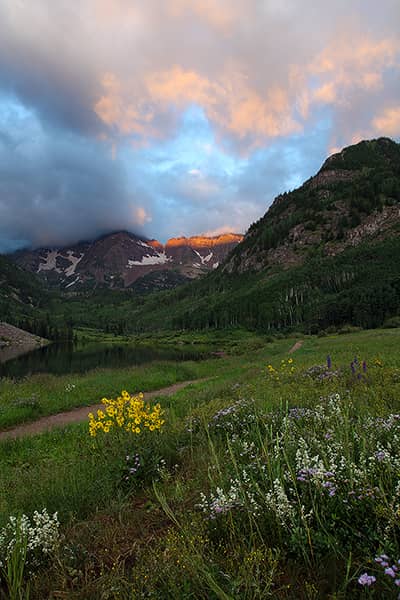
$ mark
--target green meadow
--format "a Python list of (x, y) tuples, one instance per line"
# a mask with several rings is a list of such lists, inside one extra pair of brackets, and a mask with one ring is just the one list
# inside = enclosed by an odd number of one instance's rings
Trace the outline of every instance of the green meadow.
[[(0, 427), (4, 429), (70, 408), (98, 403), (103, 397), (116, 398), (123, 389), (132, 394), (159, 389), (180, 381), (197, 381), (170, 397), (160, 395), (150, 403), (160, 402), (165, 422), (159, 431), (143, 427), (139, 435), (115, 426), (90, 437), (87, 422), (62, 427), (43, 434), (0, 442), (0, 535), (1, 589), (5, 598), (20, 599), (69, 598), (78, 600), (155, 598), (164, 599), (288, 599), (397, 598), (400, 584), (399, 568), (400, 464), (400, 329), (382, 329), (335, 335), (276, 338), (242, 332), (215, 334), (185, 334), (164, 336), (164, 344), (206, 344), (220, 354), (202, 361), (152, 363), (144, 367), (96, 370), (73, 376), (36, 375), (20, 381), (5, 379), (0, 382)], [(33, 523), (35, 510), (42, 514), (31, 528), (21, 526), (27, 516)], [(299, 348), (290, 355), (289, 350), (300, 340)]]

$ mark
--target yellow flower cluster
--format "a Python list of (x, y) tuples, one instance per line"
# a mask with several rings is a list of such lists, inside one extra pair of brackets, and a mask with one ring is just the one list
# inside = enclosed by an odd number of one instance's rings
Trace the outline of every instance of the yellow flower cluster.
[(92, 437), (95, 437), (99, 431), (107, 433), (112, 429), (123, 429), (128, 432), (138, 434), (147, 429), (150, 431), (160, 430), (165, 421), (161, 418), (163, 413), (159, 404), (155, 404), (152, 408), (149, 404), (145, 404), (142, 392), (135, 396), (131, 396), (125, 389), (118, 398), (112, 399), (103, 398), (102, 403), (104, 406), (104, 410), (99, 409), (96, 417), (93, 413), (89, 413), (89, 432)]
[(296, 369), (295, 368), (293, 359), (290, 358), (286, 361), (282, 359), (281, 363), (279, 368), (274, 368), (271, 364), (267, 365), (267, 371), (270, 378), (280, 382), (281, 376), (290, 376), (294, 374)]

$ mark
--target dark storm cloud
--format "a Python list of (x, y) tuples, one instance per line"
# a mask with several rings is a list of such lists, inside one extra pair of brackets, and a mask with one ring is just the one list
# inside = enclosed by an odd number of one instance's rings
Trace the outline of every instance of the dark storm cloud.
[[(120, 228), (123, 222), (131, 229), (141, 231), (136, 216), (135, 190), (127, 191), (125, 174), (120, 164), (111, 160), (108, 148), (71, 133), (61, 135), (56, 129), (42, 128), (39, 120), (22, 110), (18, 104), (11, 105), (8, 97), (7, 102), (8, 120), (13, 122), (13, 129), (2, 136), (0, 118), (0, 251), (7, 252), (24, 245), (43, 246), (69, 243)], [(0, 101), (0, 110), (5, 110)]]

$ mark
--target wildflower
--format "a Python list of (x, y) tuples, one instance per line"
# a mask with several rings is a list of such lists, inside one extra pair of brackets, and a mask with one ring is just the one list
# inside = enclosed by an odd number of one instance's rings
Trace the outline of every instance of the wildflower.
[(374, 457), (380, 462), (381, 462), (385, 459), (386, 455), (387, 454), (383, 451), (376, 451)]
[(152, 407), (148, 404), (145, 404), (142, 392), (136, 396), (132, 396), (124, 389), (120, 396), (115, 399), (111, 399), (103, 398), (102, 402), (106, 411), (99, 409), (97, 412), (97, 418), (90, 412), (88, 416), (89, 420), (89, 434), (94, 438), (100, 430), (107, 434), (112, 428), (119, 428), (132, 433), (140, 434), (143, 429), (148, 429), (151, 431), (160, 430), (165, 421), (162, 418), (162, 412), (161, 407), (158, 403)]
[(397, 577), (396, 576), (396, 574), (392, 567), (389, 567), (385, 569), (384, 573), (389, 576), (393, 578)]
[(368, 575), (367, 573), (363, 573), (358, 579), (358, 583), (363, 586), (370, 586), (376, 582), (376, 578), (372, 575)]
[(9, 521), (5, 527), (0, 530), (0, 567), (4, 568), (12, 555), (14, 549), (18, 542), (18, 538), (22, 538), (26, 540), (26, 559), (28, 566), (33, 567), (39, 566), (51, 554), (56, 550), (60, 540), (58, 514), (49, 515), (45, 508), (40, 512), (35, 510), (31, 520), (27, 515), (23, 514), (20, 518), (13, 516), (9, 516)]
[(328, 355), (327, 358), (327, 368), (330, 369), (331, 369), (332, 365), (332, 361), (330, 355)]
[(389, 559), (389, 557), (387, 555), (383, 554), (382, 553), (379, 557), (375, 558), (375, 563), (376, 561), (379, 565), (380, 564), (384, 561), (388, 561)]

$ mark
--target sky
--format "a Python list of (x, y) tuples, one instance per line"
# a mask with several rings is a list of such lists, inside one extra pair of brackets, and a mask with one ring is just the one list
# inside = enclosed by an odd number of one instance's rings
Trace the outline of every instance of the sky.
[(20, 248), (65, 245), (121, 229), (164, 242), (170, 237), (246, 231), (250, 224), (261, 217), (278, 194), (295, 188), (318, 171), (327, 156), (359, 140), (387, 136), (400, 141), (400, 0), (180, 0), (4, 0), (0, 0), (0, 253)]

